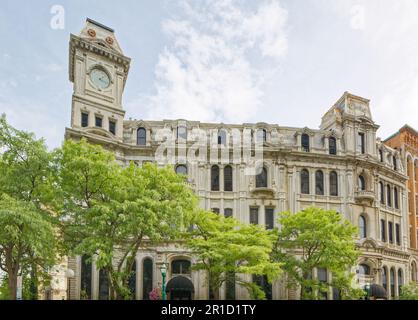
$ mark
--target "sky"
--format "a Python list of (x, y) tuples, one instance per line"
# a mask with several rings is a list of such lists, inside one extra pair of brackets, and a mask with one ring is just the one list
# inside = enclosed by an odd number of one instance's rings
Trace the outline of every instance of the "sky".
[(153, 120), (184, 118), (190, 120), (227, 123), (264, 122), (285, 126), (319, 128), (322, 116), (345, 91), (370, 99), (373, 120), (380, 125), (378, 136), (385, 139), (406, 123), (418, 130), (418, 0), (258, 0), (181, 0), (59, 1), (46, 1), (0, 0), (0, 113), (5, 113), (9, 122), (17, 128), (33, 132), (39, 137), (44, 137), (50, 149), (62, 144), (65, 128), (70, 126), (72, 85), (68, 75), (68, 50), (69, 36), (80, 32), (87, 17), (113, 28), (123, 51), (132, 61), (123, 99), (126, 118)]

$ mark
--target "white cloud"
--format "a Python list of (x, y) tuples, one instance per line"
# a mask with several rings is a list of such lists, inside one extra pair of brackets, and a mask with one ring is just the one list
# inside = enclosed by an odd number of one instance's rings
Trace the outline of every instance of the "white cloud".
[[(163, 21), (163, 29), (171, 43), (160, 54), (156, 70), (155, 95), (142, 96), (137, 100), (127, 102), (127, 109), (133, 110), (139, 105), (146, 105), (148, 118), (182, 118), (209, 121), (241, 122), (251, 120), (260, 108), (263, 94), (263, 82), (272, 70), (271, 65), (277, 64), (278, 60), (285, 55), (287, 48), (286, 27), (287, 13), (280, 5), (278, 1), (266, 1), (258, 5), (257, 9), (253, 11), (243, 9), (233, 1), (227, 0), (198, 2), (184, 1), (182, 5), (184, 16)], [(268, 68), (262, 64), (265, 58), (271, 59)]]
[(364, 44), (364, 53), (372, 57), (372, 62), (364, 72), (372, 75), (375, 80), (371, 86), (372, 102), (372, 111), (376, 122), (381, 125), (379, 135), (384, 138), (397, 131), (403, 124), (408, 123), (418, 129), (418, 61), (416, 57), (418, 50), (417, 32), (418, 28), (418, 0), (401, 0), (397, 1), (383, 0), (362, 1), (333, 1), (332, 4), (336, 12), (349, 21), (353, 7), (361, 7), (364, 11), (364, 26), (358, 36)]
[(40, 105), (29, 99), (21, 98), (20, 99), (10, 100), (0, 100), (0, 114), (5, 113), (8, 121), (11, 125), (18, 129), (36, 133), (36, 138), (45, 138), (47, 144), (50, 149), (57, 147), (62, 143), (64, 135), (64, 128), (59, 118), (52, 116), (48, 109), (48, 107), (44, 105)]

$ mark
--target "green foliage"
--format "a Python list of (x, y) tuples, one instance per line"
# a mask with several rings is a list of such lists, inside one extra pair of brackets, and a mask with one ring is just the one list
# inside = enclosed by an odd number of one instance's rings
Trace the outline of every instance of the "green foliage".
[(32, 270), (30, 277), (33, 298), (37, 296), (36, 291), (39, 281), (38, 277), (42, 277), (45, 269), (52, 263), (59, 242), (52, 232), (52, 228), (57, 222), (50, 210), (51, 206), (48, 204), (54, 200), (54, 191), (53, 178), (56, 171), (53, 153), (49, 152), (43, 140), (36, 140), (33, 134), (18, 130), (9, 125), (4, 115), (0, 119), (0, 213), (0, 266), (8, 275), (8, 284), (12, 300), (15, 296), (17, 272), (24, 273), (28, 268)]
[(0, 193), (5, 193), (18, 199), (30, 201), (39, 206), (52, 198), (51, 177), (54, 171), (53, 158), (53, 154), (48, 151), (43, 139), (36, 140), (33, 134), (18, 130), (10, 126), (3, 115), (0, 118)]
[(399, 298), (401, 300), (418, 300), (418, 282), (412, 282), (410, 283), (401, 287), (401, 292)]
[[(185, 235), (186, 240), (186, 245), (199, 259), (194, 268), (198, 270), (205, 270), (208, 275), (210, 286), (216, 299), (219, 289), (226, 280), (228, 273), (242, 274), (267, 275), (269, 281), (275, 280), (280, 275), (280, 263), (270, 261), (270, 255), (273, 247), (274, 235), (270, 232), (258, 225), (253, 225), (243, 224), (232, 218), (226, 218), (221, 215), (206, 211), (200, 210), (196, 216), (193, 222), (195, 226), (192, 231)], [(264, 293), (255, 285), (236, 277), (236, 281), (248, 289), (251, 295), (256, 299), (264, 298)]]
[(1, 278), (0, 279), (0, 300), (10, 300), (10, 292), (8, 284), (8, 278), (7, 274)]
[(15, 279), (19, 271), (21, 271), (26, 267), (33, 265), (39, 267), (41, 271), (50, 266), (55, 262), (55, 238), (53, 226), (44, 216), (43, 212), (30, 202), (15, 199), (5, 194), (0, 196), (0, 265), (1, 269), (8, 273), (8, 277)]
[(318, 292), (325, 292), (329, 284), (320, 282), (312, 277), (312, 269), (317, 268), (324, 268), (333, 274), (331, 285), (341, 291), (341, 295), (343, 299), (357, 298), (361, 291), (352, 288), (351, 283), (352, 276), (348, 271), (356, 262), (359, 254), (355, 246), (355, 236), (358, 230), (334, 211), (328, 211), (318, 208), (311, 207), (294, 214), (287, 212), (281, 214), (279, 220), (281, 227), (277, 232), (277, 239), (273, 256), (273, 260), (283, 262), (283, 269), (287, 272), (289, 279), (289, 286), (301, 287), (301, 299), (320, 299)]
[(133, 164), (127, 167), (121, 167), (115, 160), (113, 154), (100, 147), (82, 140), (78, 142), (66, 141), (58, 158), (60, 170), (57, 183), (60, 187), (58, 193), (62, 201), (58, 209), (64, 222), (64, 230), (66, 242), (72, 252), (79, 254), (97, 255), (96, 266), (108, 271), (111, 290), (116, 295), (111, 298), (129, 299), (131, 295), (127, 284), (137, 250), (163, 242), (177, 240), (180, 233), (189, 223), (197, 205), (197, 200), (192, 191), (185, 182), (184, 177), (176, 174), (171, 167), (159, 168), (155, 165), (148, 163), (139, 168)]

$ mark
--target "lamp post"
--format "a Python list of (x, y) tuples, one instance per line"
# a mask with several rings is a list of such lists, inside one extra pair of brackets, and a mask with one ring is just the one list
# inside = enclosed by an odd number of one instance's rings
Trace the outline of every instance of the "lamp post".
[(70, 286), (71, 282), (71, 279), (74, 278), (75, 274), (73, 270), (69, 268), (70, 269), (67, 269), (65, 273), (65, 277), (67, 278), (67, 300), (70, 300), (70, 296), (71, 290)]
[(168, 268), (167, 263), (162, 263), (160, 267), (160, 269), (162, 277), (162, 300), (166, 300), (166, 283), (165, 283), (167, 271)]

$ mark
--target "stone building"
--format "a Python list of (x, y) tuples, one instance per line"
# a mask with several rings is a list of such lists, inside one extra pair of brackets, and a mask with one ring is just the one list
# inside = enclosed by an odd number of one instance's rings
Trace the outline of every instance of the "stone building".
[[(200, 199), (200, 204), (203, 208), (234, 217), (242, 222), (262, 224), (269, 228), (275, 227), (277, 212), (288, 211), (296, 212), (310, 206), (336, 210), (360, 229), (357, 244), (362, 253), (355, 271), (357, 285), (376, 284), (384, 286), (390, 297), (397, 297), (401, 285), (411, 280), (411, 256), (408, 221), (407, 165), (402, 151), (381, 142), (376, 136), (378, 126), (373, 120), (368, 100), (346, 92), (323, 116), (319, 129), (285, 127), (275, 124), (259, 123), (227, 124), (180, 120), (125, 120), (122, 98), (131, 60), (124, 55), (113, 30), (87, 18), (86, 25), (78, 36), (71, 35), (69, 55), (69, 76), (74, 85), (70, 127), (66, 129), (66, 139), (86, 139), (113, 151), (122, 166), (134, 161), (138, 165), (148, 161), (173, 165), (174, 170), (187, 175), (190, 184)], [(168, 262), (167, 285), (172, 290), (170, 299), (209, 299), (205, 275), (190, 269), (195, 260), (187, 251), (173, 245), (137, 252), (135, 272), (131, 285), (138, 299), (147, 299), (151, 288), (161, 287), (160, 265)], [(70, 299), (106, 299), (108, 295), (105, 275), (92, 264), (85, 263), (85, 256), (69, 259), (68, 265), (76, 274), (69, 282)], [(262, 285), (269, 299), (297, 299), (297, 291), (285, 288), (285, 277), (269, 285), (265, 278), (242, 275)], [(226, 283), (219, 295), (224, 299), (248, 299), (246, 290), (233, 283)], [(326, 270), (315, 270), (313, 275), (323, 281), (329, 281), (331, 276)], [(330, 288), (327, 299), (337, 299), (339, 294)], [(248, 174), (250, 166), (256, 168), (253, 174)]]
[[(418, 274), (417, 270), (418, 262), (417, 258), (418, 256), (418, 132), (406, 124), (396, 133), (385, 140), (384, 143), (388, 146), (399, 150), (408, 179), (406, 189), (408, 193), (408, 213), (409, 241), (409, 245), (411, 253), (410, 270), (411, 268), (411, 280), (418, 281)], [(384, 147), (382, 151), (384, 154)]]

